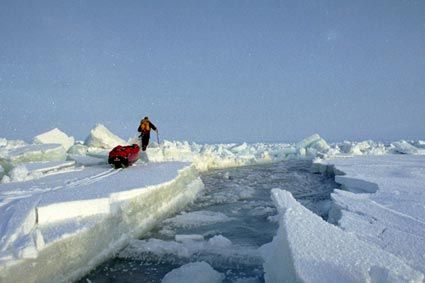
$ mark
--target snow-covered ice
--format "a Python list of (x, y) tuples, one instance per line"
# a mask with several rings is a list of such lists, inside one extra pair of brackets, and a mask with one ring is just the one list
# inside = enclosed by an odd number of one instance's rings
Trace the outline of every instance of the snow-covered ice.
[(304, 207), (293, 198), (290, 192), (274, 189), (271, 194), (280, 214), (279, 227), (277, 234), (271, 243), (267, 244), (261, 248), (265, 261), (264, 265), (266, 282), (421, 282), (424, 278), (423, 274), (407, 265), (403, 260), (373, 244), (361, 240), (354, 234), (348, 233), (333, 225), (326, 222), (321, 218)]
[(33, 138), (34, 143), (39, 144), (59, 144), (63, 146), (66, 152), (71, 146), (73, 146), (75, 141), (73, 137), (70, 137), (63, 132), (56, 128), (54, 129), (49, 131), (41, 134)]
[(193, 162), (199, 170), (205, 170), (217, 168), (221, 168), (243, 166), (257, 164), (274, 162), (291, 159), (297, 159), (312, 158), (319, 154), (325, 154), (331, 149), (326, 141), (317, 134), (315, 134), (296, 144), (267, 144), (263, 143), (251, 144), (244, 143), (240, 144), (205, 144), (201, 145), (196, 143), (164, 141), (160, 147), (154, 147), (148, 148), (147, 153), (150, 161), (170, 161), (175, 160)]
[[(34, 144), (28, 144), (22, 141), (2, 140), (0, 151), (0, 161), (3, 175), (0, 191), (0, 281), (11, 282), (31, 281), (54, 282), (76, 279), (100, 262), (112, 252), (120, 249), (132, 238), (150, 230), (153, 225), (169, 214), (181, 209), (196, 196), (203, 186), (194, 167), (188, 163), (177, 162), (138, 164), (125, 170), (115, 170), (106, 165), (106, 158), (96, 158), (87, 154), (103, 156), (107, 150), (100, 147), (111, 147), (122, 140), (117, 138), (102, 126), (97, 126), (87, 138), (89, 147), (78, 143), (70, 146), (70, 138), (57, 129), (40, 135), (34, 138)], [(68, 146), (72, 154), (65, 153)], [(100, 146), (93, 149), (93, 144)], [(59, 248), (62, 252), (56, 253)]]
[(409, 154), (417, 154), (424, 153), (424, 149), (420, 149), (409, 143), (407, 141), (401, 140), (402, 141), (395, 142), (391, 144), (392, 148), (392, 151), (396, 152), (394, 153)]
[(21, 163), (27, 162), (50, 161), (62, 161), (66, 159), (66, 152), (62, 145), (58, 144), (32, 144), (30, 145), (26, 145), (0, 150), (0, 162), (5, 170), (9, 170), (15, 166)]
[[(196, 196), (203, 186), (194, 167), (187, 163), (169, 162), (170, 163), (141, 164), (122, 170), (115, 170), (105, 166), (79, 168), (66, 172), (45, 176), (37, 181), (4, 184), (0, 186), (0, 234), (0, 280), (7, 282), (38, 281), (46, 282), (66, 281), (80, 276), (92, 268), (113, 251), (123, 247), (128, 240), (147, 231), (166, 215), (182, 208)], [(57, 249), (61, 249), (62, 253), (56, 253)], [(55, 261), (45, 260), (52, 257)]]
[(43, 176), (57, 172), (63, 172), (69, 170), (75, 169), (75, 161), (54, 161), (32, 162), (24, 163), (17, 165), (11, 169), (5, 177), (1, 181), (1, 183), (16, 182), (28, 181), (30, 180), (37, 179)]
[(396, 255), (413, 267), (425, 273), (425, 156), (420, 155), (387, 155), (383, 156), (366, 156), (346, 158), (333, 158), (321, 163), (330, 164), (346, 174), (336, 176), (336, 182), (342, 184), (345, 190), (336, 190), (332, 195), (332, 204), (329, 221), (336, 224), (346, 231), (355, 233), (358, 237)]
[(90, 166), (101, 165), (105, 164), (105, 158), (102, 158), (84, 155), (72, 155), (68, 154), (68, 159), (70, 159), (76, 162), (77, 164), (85, 166)]
[[(125, 170), (114, 170), (106, 165), (106, 157), (110, 149), (119, 144), (126, 144), (125, 140), (110, 132), (105, 126), (98, 124), (91, 131), (84, 143), (78, 142), (57, 128), (34, 137), (32, 144), (17, 140), (0, 139), (0, 282), (34, 281), (54, 282), (76, 279), (131, 241), (128, 249), (154, 248), (188, 254), (200, 253), (223, 253), (239, 260), (259, 260), (256, 250), (236, 247), (227, 239), (220, 235), (207, 239), (202, 235), (176, 235), (172, 228), (203, 225), (233, 220), (220, 212), (204, 211), (180, 214), (164, 223), (176, 240), (169, 242), (155, 239), (145, 242), (131, 239), (148, 231), (168, 214), (181, 211), (204, 188), (197, 171), (203, 170), (268, 163), (293, 159), (307, 159), (320, 158), (312, 168), (318, 172), (336, 174), (336, 181), (344, 185), (347, 191), (337, 190), (333, 193), (329, 220), (340, 228), (325, 222), (288, 197), (282, 202), (275, 196), (275, 203), (282, 213), (274, 217), (280, 224), (279, 233), (270, 245), (276, 247), (265, 254), (266, 278), (280, 278), (283, 272), (309, 281), (313, 273), (323, 271), (325, 266), (336, 272), (334, 278), (327, 272), (318, 275), (325, 280), (340, 278), (351, 280), (420, 280), (425, 266), (425, 248), (423, 235), (425, 231), (424, 194), (424, 167), (425, 141), (401, 141), (390, 143), (367, 141), (330, 144), (316, 134), (294, 144), (247, 144), (200, 144), (176, 141), (164, 141), (159, 145), (152, 142), (146, 153), (147, 163), (140, 162)], [(247, 207), (254, 190), (248, 186), (213, 196), (211, 202), (230, 202), (234, 199), (247, 199)], [(258, 205), (251, 210), (252, 215), (271, 215), (276, 208)], [(224, 174), (223, 179), (231, 180), (232, 176)], [(312, 258), (314, 264), (303, 261)], [(292, 257), (281, 257), (288, 252)], [(358, 156), (349, 159), (342, 156)], [(315, 238), (321, 232), (323, 237)]]
[(85, 145), (92, 147), (108, 149), (112, 149), (114, 147), (118, 145), (126, 145), (125, 141), (108, 130), (105, 126), (101, 124), (97, 124), (91, 131), (89, 136), (87, 137), (85, 141)]
[(81, 143), (75, 143), (73, 146), (72, 145), (68, 151), (68, 154), (72, 156), (86, 156), (88, 152), (88, 147), (85, 145)]

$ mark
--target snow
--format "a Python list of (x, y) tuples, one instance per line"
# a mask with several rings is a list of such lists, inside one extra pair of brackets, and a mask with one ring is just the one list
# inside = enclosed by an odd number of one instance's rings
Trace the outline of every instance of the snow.
[(1, 183), (20, 182), (27, 181), (40, 178), (40, 177), (60, 171), (62, 172), (68, 170), (75, 169), (75, 161), (44, 161), (42, 162), (33, 162), (23, 163), (16, 166), (11, 169), (8, 173), (1, 181)]
[(75, 161), (69, 160), (71, 161), (50, 161), (36, 162), (24, 163), (25, 166), (29, 172), (33, 172), (37, 173), (46, 174), (53, 172), (59, 171), (63, 171), (66, 169), (74, 168), (75, 166)]
[(34, 137), (33, 142), (36, 144), (59, 144), (63, 146), (66, 152), (72, 146), (73, 146), (75, 141), (73, 137), (70, 137), (63, 132), (56, 128), (54, 129), (49, 131), (41, 134)]
[(388, 155), (384, 156), (366, 156), (346, 158), (333, 158), (322, 163), (326, 165), (331, 164), (346, 174), (336, 176), (336, 181), (343, 185), (344, 190), (336, 190), (332, 195), (332, 204), (329, 221), (336, 224), (346, 231), (354, 233), (360, 238), (398, 256), (411, 266), (425, 273), (425, 206), (425, 156), (415, 155)]
[(72, 160), (76, 163), (80, 165), (87, 166), (92, 166), (105, 164), (106, 160), (105, 158), (101, 158), (83, 155), (72, 155), (68, 154), (68, 159), (70, 159)]
[(166, 283), (191, 283), (189, 282), (198, 283), (217, 283), (221, 282), (225, 277), (224, 275), (214, 270), (208, 263), (204, 262), (192, 262), (184, 265), (178, 268), (174, 269), (165, 275), (161, 282)]
[(14, 167), (15, 165), (26, 162), (49, 161), (64, 161), (66, 158), (66, 152), (64, 148), (59, 144), (34, 144), (30, 145), (26, 145), (14, 147), (10, 149), (6, 148), (0, 151), (0, 162), (6, 171), (7, 171)]
[(126, 145), (126, 142), (124, 140), (110, 132), (105, 126), (101, 124), (97, 124), (90, 132), (90, 135), (86, 138), (85, 143), (86, 146), (92, 147), (108, 149), (112, 149), (114, 147), (118, 145)]
[[(197, 173), (204, 170), (268, 163), (294, 159), (314, 159), (313, 171), (333, 175), (345, 190), (334, 190), (331, 202), (326, 201), (323, 206), (330, 207), (329, 224), (317, 217), (288, 196), (278, 197), (281, 193), (274, 192), (275, 203), (281, 214), (271, 217), (277, 208), (257, 205), (250, 210), (251, 215), (263, 215), (280, 224), (278, 233), (270, 246), (262, 249), (265, 260), (266, 280), (288, 278), (307, 281), (392, 281), (421, 280), (425, 264), (425, 223), (424, 192), (425, 176), (424, 167), (425, 141), (401, 141), (390, 143), (367, 141), (328, 144), (323, 138), (315, 134), (295, 144), (276, 143), (204, 144), (176, 141), (152, 142), (141, 160), (125, 170), (113, 170), (105, 163), (109, 150), (119, 144), (127, 144), (124, 140), (110, 132), (105, 126), (98, 124), (91, 131), (84, 144), (57, 129), (38, 135), (31, 144), (18, 140), (0, 139), (0, 281), (12, 282), (27, 281), (68, 281), (76, 279), (129, 243), (119, 256), (137, 257), (139, 252), (150, 252), (160, 257), (169, 254), (186, 258), (196, 256), (201, 262), (204, 254), (217, 254), (237, 262), (250, 261), (262, 262), (256, 249), (236, 246), (222, 235), (175, 235), (179, 227), (194, 227), (231, 221), (230, 217), (214, 211), (181, 212), (204, 187)], [(251, 198), (255, 190), (248, 186), (240, 187), (210, 197), (213, 204)], [(175, 242), (154, 239), (143, 241), (132, 239), (146, 233), (167, 215), (182, 212), (166, 221), (162, 234), (174, 237)], [(233, 179), (228, 172), (222, 176), (227, 180)]]
[[(0, 279), (7, 281), (33, 280), (38, 281), (66, 281), (82, 275), (112, 252), (124, 246), (131, 238), (146, 232), (166, 215), (180, 209), (194, 199), (203, 186), (194, 167), (187, 163), (171, 162), (169, 163), (141, 164), (122, 170), (113, 170), (106, 166), (91, 167), (53, 174), (31, 182), (22, 182), (18, 187), (12, 183), (0, 185), (0, 234)], [(36, 263), (43, 272), (31, 272), (30, 266)], [(55, 257), (54, 262), (42, 260), (49, 257)], [(63, 251), (59, 255), (54, 251), (59, 248)], [(79, 255), (78, 260), (74, 258), (77, 253)], [(15, 272), (21, 269), (27, 272)], [(96, 244), (92, 243), (96, 238)]]
[(2, 183), (16, 182), (30, 180), (39, 177), (38, 174), (35, 174), (35, 176), (30, 174), (27, 168), (23, 165), (19, 165), (10, 170), (7, 176), (2, 179)]
[(275, 189), (271, 191), (273, 200), (279, 211), (280, 218), (278, 231), (272, 242), (262, 247), (261, 251), (265, 259), (264, 268), (266, 282), (421, 282), (424, 278), (423, 274), (407, 265), (402, 259), (374, 245), (361, 240), (354, 234), (348, 233), (333, 225), (326, 222), (321, 218), (304, 207), (294, 199), (291, 193), (283, 190)]

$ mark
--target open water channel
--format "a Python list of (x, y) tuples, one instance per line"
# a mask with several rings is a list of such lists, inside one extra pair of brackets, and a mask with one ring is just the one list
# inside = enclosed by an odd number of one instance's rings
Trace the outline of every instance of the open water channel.
[(290, 191), (297, 200), (317, 214), (326, 219), (331, 191), (338, 187), (333, 178), (311, 173), (311, 161), (287, 161), (279, 163), (209, 171), (200, 176), (206, 186), (203, 194), (183, 212), (163, 221), (152, 231), (140, 239), (135, 239), (123, 250), (113, 258), (107, 261), (85, 276), (78, 282), (94, 282), (98, 283), (115, 282), (159, 282), (168, 272), (189, 262), (204, 261), (211, 265), (215, 270), (225, 275), (224, 282), (264, 282), (262, 260), (257, 248), (271, 241), (277, 230), (276, 211), (270, 197), (271, 189), (278, 188)]

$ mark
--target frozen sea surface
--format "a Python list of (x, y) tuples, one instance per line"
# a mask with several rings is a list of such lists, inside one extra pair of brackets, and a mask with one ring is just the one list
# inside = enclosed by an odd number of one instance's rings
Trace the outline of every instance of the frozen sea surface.
[(288, 161), (274, 164), (208, 171), (201, 176), (206, 188), (201, 196), (183, 212), (165, 220), (143, 239), (135, 239), (123, 250), (113, 258), (103, 264), (81, 279), (80, 282), (160, 282), (166, 274), (173, 270), (191, 262), (205, 262), (225, 277), (224, 282), (264, 282), (262, 260), (258, 251), (259, 247), (271, 241), (277, 230), (275, 219), (277, 212), (271, 200), (270, 193), (272, 189), (278, 188), (290, 191), (297, 200), (317, 214), (326, 218), (329, 206), (330, 192), (339, 186), (331, 178), (311, 173), (311, 161)]

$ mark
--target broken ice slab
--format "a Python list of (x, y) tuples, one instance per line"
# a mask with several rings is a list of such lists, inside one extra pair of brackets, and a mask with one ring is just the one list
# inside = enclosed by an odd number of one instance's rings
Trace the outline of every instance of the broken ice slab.
[(15, 165), (26, 162), (51, 161), (62, 161), (66, 160), (66, 152), (62, 145), (58, 144), (40, 144), (34, 145), (26, 145), (15, 148), (8, 150), (3, 150), (0, 159), (0, 164), (4, 167), (5, 171), (9, 170)]

